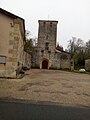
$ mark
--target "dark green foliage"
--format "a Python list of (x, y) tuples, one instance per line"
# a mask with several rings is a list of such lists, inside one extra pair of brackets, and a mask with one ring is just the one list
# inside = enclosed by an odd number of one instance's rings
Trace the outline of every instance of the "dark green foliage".
[(83, 53), (76, 53), (74, 56), (74, 65), (78, 67), (86, 65), (85, 64), (85, 54)]
[(34, 49), (32, 39), (28, 40), (27, 40), (25, 44), (24, 49), (27, 53), (31, 54)]
[(84, 69), (85, 64), (85, 60), (89, 58), (90, 58), (90, 40), (84, 44), (84, 41), (82, 39), (78, 38), (78, 39), (74, 37), (72, 37), (72, 40), (67, 41), (69, 42), (68, 46), (68, 50), (71, 54), (71, 55), (74, 60), (74, 66), (77, 70), (78, 69), (83, 67)]

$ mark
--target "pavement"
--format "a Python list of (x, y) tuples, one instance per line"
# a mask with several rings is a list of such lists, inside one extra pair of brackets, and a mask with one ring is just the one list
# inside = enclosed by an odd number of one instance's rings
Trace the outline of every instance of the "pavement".
[(5, 101), (0, 101), (0, 120), (90, 120), (90, 108), (86, 107), (75, 107), (59, 105), (51, 104), (43, 102), (41, 103), (32, 103), (24, 101), (22, 102), (17, 101), (19, 102), (12, 101), (12, 102), (7, 101), (3, 100)]
[(32, 69), (26, 72), (24, 77), (20, 79), (10, 79), (0, 78), (0, 120), (90, 120), (90, 74), (86, 74), (78, 73), (68, 72), (57, 70), (44, 70), (36, 69)]

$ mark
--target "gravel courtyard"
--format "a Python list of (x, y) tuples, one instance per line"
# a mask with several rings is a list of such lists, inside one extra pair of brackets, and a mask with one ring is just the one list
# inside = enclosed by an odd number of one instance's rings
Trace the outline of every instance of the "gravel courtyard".
[(86, 106), (90, 107), (90, 75), (88, 74), (76, 73), (68, 72), (57, 70), (46, 70), (34, 69), (30, 69), (32, 70), (27, 71), (25, 76), (21, 79), (4, 79), (0, 78), (0, 99), (4, 98), (13, 99), (27, 100), (31, 101), (40, 102), (42, 101), (47, 102), (53, 102), (57, 104), (67, 105), (72, 106)]

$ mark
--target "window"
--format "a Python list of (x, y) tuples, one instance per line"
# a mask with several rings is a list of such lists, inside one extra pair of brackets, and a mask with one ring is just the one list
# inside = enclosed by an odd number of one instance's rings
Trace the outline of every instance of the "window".
[(50, 27), (52, 27), (52, 21), (50, 24)]
[(49, 50), (49, 43), (47, 41), (45, 44), (45, 50)]
[(5, 64), (6, 62), (6, 57), (4, 56), (0, 56), (0, 64)]
[(45, 27), (46, 22), (44, 22), (43, 25)]
[(9, 24), (11, 25), (9, 26), (14, 27), (14, 23), (13, 22)]
[(46, 40), (48, 40), (48, 35), (46, 35)]

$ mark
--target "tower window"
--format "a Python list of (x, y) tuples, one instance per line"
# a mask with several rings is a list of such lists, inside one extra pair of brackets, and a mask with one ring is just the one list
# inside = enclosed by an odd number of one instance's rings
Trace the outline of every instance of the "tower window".
[(47, 41), (45, 44), (45, 50), (49, 50), (49, 43)]
[(44, 22), (43, 25), (45, 27), (46, 22)]
[(50, 24), (50, 27), (52, 27), (52, 21)]
[(46, 40), (48, 40), (48, 35), (46, 35)]

